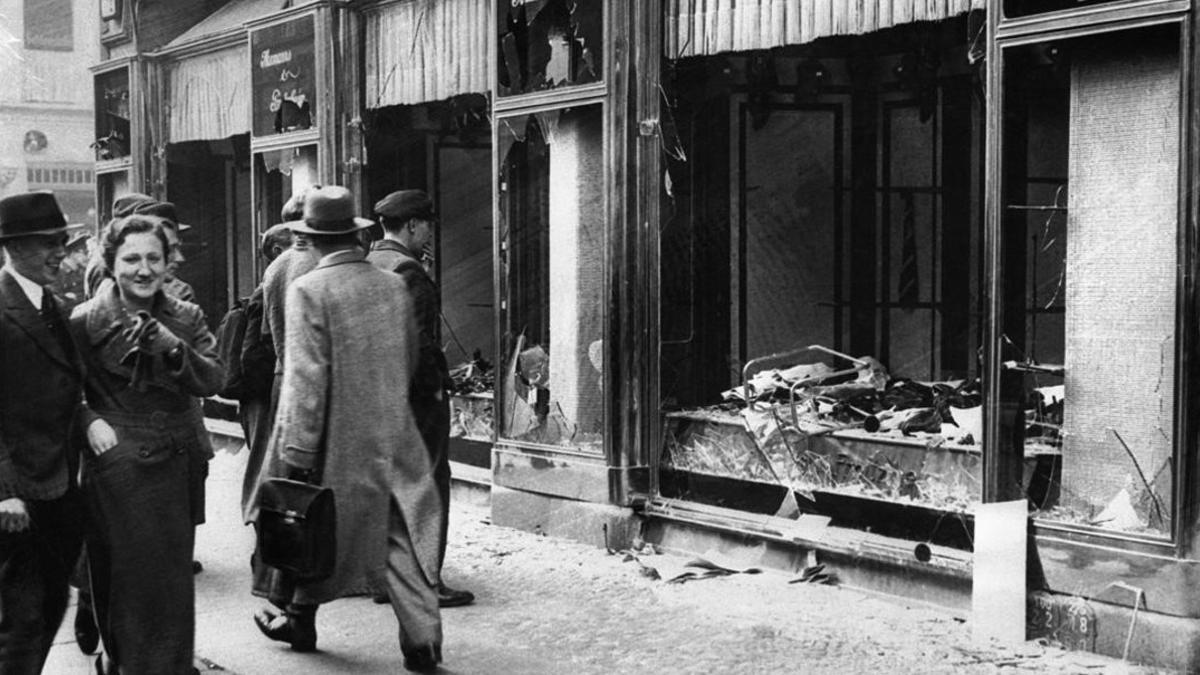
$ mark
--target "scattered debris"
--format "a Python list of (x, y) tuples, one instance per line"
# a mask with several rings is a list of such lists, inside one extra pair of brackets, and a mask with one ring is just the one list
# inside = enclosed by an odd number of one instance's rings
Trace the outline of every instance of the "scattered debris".
[(836, 572), (830, 571), (827, 572), (824, 564), (817, 564), (806, 567), (801, 573), (801, 575), (789, 581), (789, 584), (803, 583), (812, 584), (837, 585), (838, 581), (838, 576)]

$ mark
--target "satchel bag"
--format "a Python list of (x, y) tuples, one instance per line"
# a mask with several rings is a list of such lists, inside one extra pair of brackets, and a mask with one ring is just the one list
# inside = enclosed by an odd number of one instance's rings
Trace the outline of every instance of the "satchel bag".
[(258, 497), (259, 514), (255, 523), (257, 538), (257, 559), (266, 565), (289, 573), (298, 581), (312, 582), (326, 579), (333, 574), (336, 555), (336, 513), (332, 489), (281, 478), (270, 478), (262, 483)]

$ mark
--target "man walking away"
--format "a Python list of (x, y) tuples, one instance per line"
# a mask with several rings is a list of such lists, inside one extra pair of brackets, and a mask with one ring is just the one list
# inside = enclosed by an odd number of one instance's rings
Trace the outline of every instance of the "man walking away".
[(373, 245), (367, 260), (379, 268), (399, 274), (405, 281), (414, 303), (419, 327), (420, 355), (409, 397), (418, 427), (430, 455), (443, 508), (438, 546), (438, 604), (444, 608), (470, 604), (475, 598), (469, 591), (452, 589), (443, 583), (442, 572), (446, 550), (450, 500), (451, 471), (448, 456), (450, 415), (448, 390), (453, 384), (439, 338), (441, 308), (439, 288), (420, 262), (421, 251), (433, 241), (438, 222), (431, 198), (422, 190), (404, 190), (389, 194), (377, 203), (374, 209), (384, 230), (384, 238)]
[(79, 459), (68, 452), (73, 432), (85, 428), (89, 441), (114, 434), (111, 428), (82, 405), (83, 368), (80, 354), (69, 333), (55, 297), (46, 287), (55, 281), (66, 252), (67, 224), (52, 193), (33, 191), (0, 199), (0, 241), (6, 262), (0, 272), (0, 414), (0, 675), (40, 674), (69, 600), (68, 581), (80, 552), (83, 517), (75, 477)]
[(400, 644), (406, 670), (432, 673), (441, 659), (442, 629), (436, 594), (438, 540), (442, 507), (430, 463), (406, 400), (418, 349), (413, 307), (400, 277), (377, 269), (365, 260), (358, 233), (372, 222), (354, 217), (353, 196), (344, 187), (331, 186), (311, 191), (306, 198), (303, 223), (292, 228), (308, 235), (321, 258), (317, 268), (293, 282), (287, 293), (283, 381), (271, 446), (291, 477), (331, 487), (337, 510), (337, 553), (334, 574), (325, 581), (296, 585), (284, 615), (263, 611), (254, 620), (268, 638), (289, 643), (295, 651), (310, 651), (316, 648), (315, 617), (319, 603), (356, 593), (362, 577), (385, 584), (399, 625)]

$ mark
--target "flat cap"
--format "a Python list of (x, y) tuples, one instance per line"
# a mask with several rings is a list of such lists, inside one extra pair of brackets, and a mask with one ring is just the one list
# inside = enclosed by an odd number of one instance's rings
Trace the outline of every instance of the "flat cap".
[(425, 191), (412, 189), (393, 192), (389, 194), (375, 204), (374, 211), (379, 216), (403, 222), (415, 218), (430, 220), (436, 219), (432, 200)]

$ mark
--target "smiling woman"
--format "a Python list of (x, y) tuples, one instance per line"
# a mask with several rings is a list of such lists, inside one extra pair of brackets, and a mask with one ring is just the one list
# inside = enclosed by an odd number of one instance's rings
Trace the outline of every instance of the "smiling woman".
[(174, 673), (191, 671), (194, 622), (192, 563), (194, 525), (204, 520), (203, 479), (212, 453), (196, 397), (213, 395), (224, 380), (224, 370), (202, 312), (198, 307), (162, 292), (170, 247), (161, 220), (136, 214), (113, 222), (102, 242), (104, 260), (116, 280), (103, 282), (92, 299), (74, 310), (70, 326), (83, 350), (88, 372), (87, 401), (96, 413), (111, 424), (115, 432), (101, 443), (94, 443), (83, 464), (81, 486), (94, 518), (87, 540), (93, 598), (108, 662), (103, 671)]

